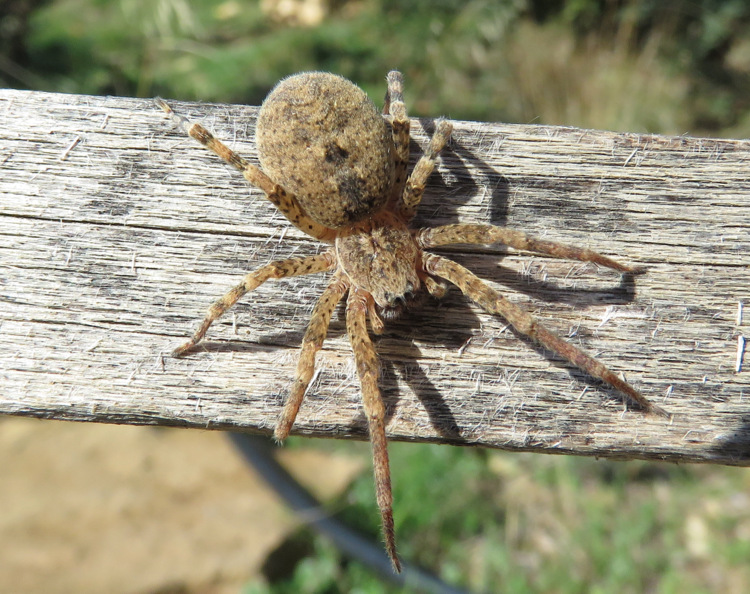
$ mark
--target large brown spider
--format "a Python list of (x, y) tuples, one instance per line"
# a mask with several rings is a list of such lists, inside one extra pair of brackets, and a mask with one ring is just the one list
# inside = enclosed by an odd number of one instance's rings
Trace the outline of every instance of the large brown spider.
[(225, 146), (201, 125), (178, 116), (162, 99), (156, 101), (184, 131), (241, 171), (299, 229), (333, 247), (321, 254), (272, 262), (253, 271), (214, 304), (192, 338), (172, 353), (181, 357), (201, 341), (210, 325), (247, 293), (269, 279), (332, 271), (332, 279), (314, 308), (303, 342), (293, 385), (273, 434), (278, 441), (288, 437), (313, 374), (316, 352), (322, 347), (333, 311), (346, 294), (346, 324), (354, 355), (372, 447), (377, 502), (380, 510), (386, 550), (396, 571), (401, 571), (395, 545), (390, 476), (385, 427), (385, 409), (378, 385), (378, 359), (367, 329), (368, 316), (373, 333), (383, 332), (383, 319), (395, 317), (423, 286), (432, 296), (443, 296), (448, 280), (488, 312), (502, 315), (512, 327), (586, 372), (619, 390), (648, 413), (665, 413), (601, 363), (540, 325), (533, 317), (496, 292), (463, 266), (424, 249), (455, 243), (481, 244), (502, 243), (513, 248), (557, 257), (592, 262), (621, 272), (636, 273), (639, 269), (619, 263), (593, 251), (532, 238), (521, 232), (484, 224), (457, 224), (410, 230), (408, 224), (415, 214), (438, 155), (449, 140), (452, 125), (439, 119), (429, 146), (408, 177), (410, 126), (403, 100), (402, 74), (394, 70), (387, 75), (388, 86), (382, 116), (363, 90), (341, 76), (319, 72), (301, 73), (282, 80), (265, 99), (258, 116), (256, 132), (260, 169)]

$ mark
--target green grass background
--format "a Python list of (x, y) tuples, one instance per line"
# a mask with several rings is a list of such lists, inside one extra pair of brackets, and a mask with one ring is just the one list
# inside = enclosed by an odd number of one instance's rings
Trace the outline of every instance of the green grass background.
[[(257, 104), (280, 77), (305, 69), (331, 70), (353, 79), (378, 101), (383, 97), (385, 72), (396, 67), (405, 73), (407, 105), (412, 115), (567, 125), (623, 131), (737, 137), (750, 137), (750, 4), (744, 0), (634, 0), (499, 0), (300, 0), (284, 13), (282, 1), (198, 0), (4, 0), (0, 5), (0, 86), (100, 95), (151, 96)], [(476, 592), (696, 592), (750, 592), (750, 475), (745, 469), (607, 461), (410, 444), (391, 444), (395, 511), (401, 554), (453, 583)], [(385, 587), (363, 568), (342, 558), (327, 542), (302, 531), (289, 538), (302, 544), (288, 560), (289, 577), (247, 584), (246, 593), (296, 593), (381, 592)], [(368, 470), (333, 507), (345, 519), (379, 541), (379, 520)], [(292, 439), (291, 447), (333, 448), (340, 444)], [(370, 458), (367, 444), (345, 444), (346, 450)]]

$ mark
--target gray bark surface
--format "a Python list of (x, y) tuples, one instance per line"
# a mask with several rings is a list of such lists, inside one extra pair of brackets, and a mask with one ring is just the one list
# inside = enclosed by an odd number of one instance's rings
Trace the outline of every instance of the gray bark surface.
[[(511, 331), (502, 319), (482, 312), (453, 288), (443, 301), (428, 300), (376, 337), (391, 439), (475, 445), (520, 450), (747, 465), (750, 461), (750, 361), (737, 368), (750, 327), (750, 311), (741, 313), (750, 293), (750, 142), (618, 133), (543, 126), (455, 122), (454, 138), (430, 184), (414, 225), (431, 226), (459, 222), (486, 222), (523, 230), (546, 239), (588, 247), (628, 263), (648, 266), (648, 273), (631, 279), (592, 265), (515, 252), (500, 246), (458, 246), (439, 251), (471, 269), (550, 328), (621, 373), (638, 389), (674, 415), (670, 421), (625, 409), (620, 395)], [(210, 329), (205, 347), (178, 361), (168, 354), (196, 328), (208, 305), (240, 280), (243, 274), (271, 260), (320, 252), (323, 246), (292, 227), (242, 176), (175, 128), (151, 100), (0, 90), (0, 413), (81, 421), (272, 431), (294, 373), (298, 348), (313, 306), (328, 280), (325, 274), (266, 283)], [(336, 312), (317, 370), (293, 432), (313, 436), (364, 439), (367, 432), (341, 310)], [(178, 113), (200, 122), (254, 163), (255, 107), (169, 102)], [(412, 160), (422, 151), (434, 122), (413, 120)]]

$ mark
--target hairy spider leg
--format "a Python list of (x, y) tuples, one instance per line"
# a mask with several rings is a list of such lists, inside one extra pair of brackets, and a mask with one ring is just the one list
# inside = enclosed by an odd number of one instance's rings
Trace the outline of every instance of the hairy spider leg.
[(461, 291), (488, 312), (498, 314), (511, 324), (516, 331), (530, 338), (549, 350), (556, 353), (591, 376), (600, 379), (624, 394), (646, 412), (661, 416), (668, 417), (667, 413), (644, 396), (600, 362), (566, 341), (560, 338), (542, 326), (534, 317), (499, 294), (466, 268), (451, 260), (434, 254), (425, 254), (423, 264), (427, 272), (447, 280), (458, 287)]
[(427, 149), (417, 162), (406, 182), (399, 207), (399, 211), (406, 222), (411, 220), (415, 214), (423, 196), (427, 180), (434, 169), (438, 155), (448, 142), (452, 131), (452, 124), (446, 120), (440, 119), (436, 121), (436, 128)]
[(417, 241), (421, 247), (428, 248), (451, 244), (484, 244), (501, 243), (518, 250), (524, 250), (560, 258), (590, 262), (622, 272), (634, 274), (639, 274), (646, 271), (644, 267), (625, 265), (591, 250), (538, 239), (522, 232), (487, 224), (452, 224), (438, 227), (420, 229), (416, 234)]
[(356, 289), (350, 289), (346, 311), (347, 329), (354, 355), (359, 379), (364, 409), (367, 420), (372, 450), (376, 499), (381, 514), (382, 528), (386, 551), (396, 572), (401, 572), (401, 565), (396, 551), (394, 526), (392, 506), (393, 502), (385, 426), (385, 407), (378, 385), (378, 361), (375, 349), (367, 331), (366, 319), (369, 295)]
[(321, 254), (303, 258), (293, 258), (271, 262), (246, 275), (240, 283), (211, 305), (204, 319), (189, 341), (174, 350), (172, 354), (177, 357), (181, 356), (194, 347), (205, 335), (210, 325), (230, 308), (245, 294), (255, 289), (267, 280), (272, 278), (277, 279), (288, 277), (317, 273), (333, 269), (336, 265), (335, 256), (332, 249)]
[(351, 285), (345, 278), (343, 274), (339, 272), (334, 275), (331, 281), (319, 299), (311, 315), (310, 321), (302, 342), (294, 381), (275, 429), (274, 436), (278, 441), (283, 441), (289, 435), (310, 382), (314, 374), (316, 353), (321, 349), (326, 337), (331, 317), (335, 308)]
[(395, 171), (393, 191), (389, 200), (388, 210), (393, 211), (401, 196), (406, 182), (406, 174), (409, 160), (410, 122), (407, 114), (403, 96), (403, 77), (401, 73), (395, 70), (388, 73), (387, 78), (387, 88), (383, 111), (391, 125), (393, 143), (395, 151)]
[(182, 130), (231, 165), (241, 171), (246, 180), (264, 192), (268, 200), (275, 205), (294, 226), (311, 236), (327, 243), (333, 243), (335, 236), (335, 231), (316, 222), (306, 215), (294, 195), (288, 192), (281, 186), (275, 183), (258, 167), (250, 163), (213, 136), (213, 134), (200, 124), (191, 122), (182, 116), (175, 113), (172, 109), (164, 100), (157, 98), (156, 102), (169, 116), (172, 121)]

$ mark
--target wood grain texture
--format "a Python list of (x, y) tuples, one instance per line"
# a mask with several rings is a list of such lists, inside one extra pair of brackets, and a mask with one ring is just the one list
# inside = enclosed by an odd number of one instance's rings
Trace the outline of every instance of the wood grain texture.
[[(555, 331), (599, 358), (675, 416), (671, 422), (624, 410), (620, 396), (511, 332), (502, 319), (482, 313), (453, 289), (443, 301), (429, 301), (377, 337), (390, 438), (599, 456), (750, 465), (750, 360), (737, 372), (738, 343), (750, 332), (750, 310), (739, 320), (737, 304), (748, 301), (750, 286), (750, 142), (616, 133), (555, 127), (457, 122), (452, 142), (430, 184), (415, 225), (428, 226), (458, 222), (487, 222), (514, 227), (547, 239), (586, 246), (628, 263), (648, 265), (648, 274), (631, 279), (593, 266), (513, 252), (502, 247), (459, 247), (440, 251), (472, 269)], [(178, 361), (167, 354), (193, 331), (210, 303), (238, 281), (245, 272), (273, 259), (318, 253), (323, 247), (292, 227), (239, 174), (175, 129), (152, 101), (1, 90), (0, 105), (0, 413), (85, 421), (272, 431), (294, 372), (297, 351), (313, 306), (328, 281), (325, 274), (264, 284), (211, 329), (204, 349)], [(295, 425), (296, 434), (364, 439), (366, 428), (341, 310), (336, 310), (315, 378)], [(255, 162), (254, 125), (257, 107), (170, 102), (177, 112), (203, 123), (242, 154)], [(432, 130), (432, 120), (413, 120), (412, 163)]]

